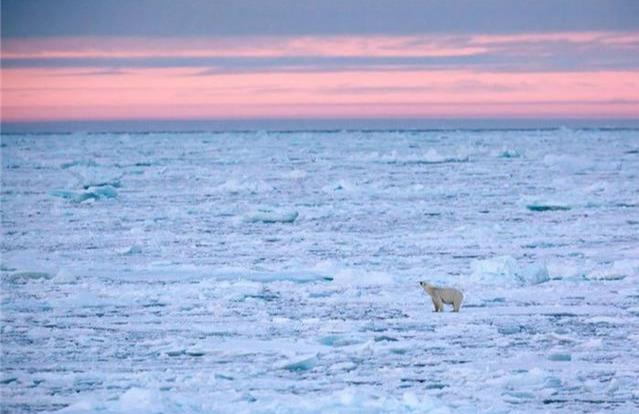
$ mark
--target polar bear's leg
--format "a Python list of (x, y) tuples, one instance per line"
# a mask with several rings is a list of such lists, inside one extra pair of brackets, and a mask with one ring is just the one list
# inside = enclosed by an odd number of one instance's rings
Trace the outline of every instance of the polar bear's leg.
[(455, 312), (459, 312), (463, 298), (463, 295), (460, 293), (454, 298), (453, 303), (453, 311)]
[(432, 301), (435, 308), (434, 312), (442, 312), (443, 310), (443, 304), (440, 298), (436, 297), (432, 297)]

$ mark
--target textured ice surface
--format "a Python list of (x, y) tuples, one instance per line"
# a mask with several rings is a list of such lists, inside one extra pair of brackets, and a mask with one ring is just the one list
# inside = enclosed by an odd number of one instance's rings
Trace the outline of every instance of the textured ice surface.
[[(559, 130), (539, 131), (435, 131), (255, 133), (2, 135), (2, 251), (0, 296), (2, 359), (0, 406), (2, 412), (130, 413), (250, 413), (381, 412), (465, 413), (488, 412), (636, 412), (639, 399), (639, 130)], [(420, 279), (463, 289), (466, 300), (460, 313), (432, 313), (432, 303), (419, 286)]]
[(545, 282), (549, 280), (549, 274), (545, 265), (538, 263), (528, 264), (522, 267), (512, 256), (501, 256), (493, 258), (473, 261), (471, 264), (472, 273), (466, 279), (487, 286), (491, 284), (507, 286), (516, 285), (524, 286), (537, 284)]
[(247, 214), (244, 217), (244, 221), (251, 223), (292, 223), (296, 220), (299, 215), (297, 211), (290, 211), (267, 208), (262, 208)]

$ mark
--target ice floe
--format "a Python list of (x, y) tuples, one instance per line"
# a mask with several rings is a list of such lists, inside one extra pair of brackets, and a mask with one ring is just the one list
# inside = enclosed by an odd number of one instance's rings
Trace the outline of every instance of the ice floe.
[(627, 277), (635, 277), (639, 276), (639, 259), (625, 259), (612, 262), (614, 263), (603, 265), (594, 265), (586, 272), (585, 277), (590, 280), (621, 280)]
[(332, 261), (321, 261), (311, 268), (311, 272), (326, 275), (326, 278), (332, 280), (334, 284), (340, 285), (351, 286), (382, 285), (391, 284), (395, 281), (393, 276), (385, 272), (351, 268), (340, 265)]
[(521, 156), (520, 152), (516, 149), (502, 148), (501, 150), (497, 152), (497, 156), (500, 158), (507, 158), (505, 159), (514, 158), (520, 158)]
[(312, 355), (298, 356), (277, 365), (277, 368), (284, 369), (290, 371), (304, 371), (309, 370), (316, 366), (319, 360), (318, 355), (316, 354), (310, 354)]
[(568, 202), (556, 200), (534, 200), (526, 203), (526, 208), (531, 211), (537, 212), (554, 211), (567, 211), (572, 209)]
[(519, 286), (532, 285), (543, 283), (550, 279), (548, 271), (545, 265), (541, 263), (521, 264), (517, 260), (510, 256), (499, 256), (489, 259), (472, 261), (471, 265), (472, 273), (468, 279), (471, 282), (496, 285), (517, 285)]
[(265, 193), (273, 190), (272, 186), (256, 178), (244, 179), (246, 180), (230, 179), (216, 187), (216, 190), (233, 194), (240, 194), (244, 193), (251, 194)]
[(277, 223), (293, 223), (298, 218), (299, 214), (296, 210), (291, 210), (279, 209), (263, 207), (247, 213), (243, 217), (243, 221), (249, 223), (264, 223), (268, 224)]
[(85, 189), (92, 187), (99, 187), (103, 186), (120, 187), (123, 176), (123, 172), (117, 168), (113, 168), (101, 167), (97, 165), (92, 165), (84, 163), (68, 167), (66, 170), (76, 178), (79, 185)]
[(46, 280), (50, 279), (54, 276), (50, 273), (39, 271), (21, 271), (10, 274), (3, 279), (10, 282), (24, 283), (35, 280)]
[(78, 203), (94, 200), (115, 199), (118, 195), (116, 188), (110, 185), (103, 185), (105, 186), (89, 187), (82, 191), (56, 190), (51, 192), (51, 195), (72, 201)]

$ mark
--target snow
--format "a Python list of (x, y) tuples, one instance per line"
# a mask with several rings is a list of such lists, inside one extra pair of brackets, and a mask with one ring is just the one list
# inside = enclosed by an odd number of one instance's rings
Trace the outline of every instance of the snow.
[(277, 367), (291, 371), (303, 371), (310, 370), (318, 364), (318, 356), (315, 354), (311, 355), (305, 356), (299, 356), (290, 360), (286, 361), (282, 364)]
[(252, 212), (246, 214), (243, 218), (244, 221), (250, 223), (293, 223), (298, 218), (299, 214), (297, 211), (289, 210), (266, 208), (260, 208)]
[[(1, 394), (0, 411), (87, 413), (316, 413), (635, 412), (639, 403), (639, 334), (639, 252), (638, 131), (630, 129), (559, 130), (383, 131), (196, 133), (33, 135), (2, 135), (2, 226), (0, 272)], [(463, 289), (465, 300), (460, 313), (434, 313), (430, 299), (419, 286), (420, 280)]]
[(96, 186), (90, 186), (82, 191), (78, 191), (56, 190), (51, 192), (51, 195), (79, 203), (92, 200), (100, 200), (116, 198), (118, 194), (114, 186), (110, 185)]
[(516, 149), (503, 148), (499, 151), (496, 151), (497, 156), (501, 158), (518, 158), (522, 156), (518, 150)]
[(49, 279), (53, 276), (47, 272), (37, 271), (21, 271), (23, 272), (18, 272), (8, 275), (5, 279), (5, 281), (26, 283), (30, 280), (45, 279)]
[(549, 274), (545, 265), (540, 263), (534, 263), (526, 265), (519, 264), (512, 256), (500, 256), (489, 259), (472, 261), (471, 265), (472, 273), (467, 280), (487, 285), (491, 284), (504, 285), (519, 285), (521, 286), (539, 284), (549, 280)]

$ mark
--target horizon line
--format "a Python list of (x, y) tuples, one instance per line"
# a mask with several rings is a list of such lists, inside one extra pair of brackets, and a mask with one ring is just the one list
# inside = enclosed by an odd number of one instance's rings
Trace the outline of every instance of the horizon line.
[(297, 132), (358, 130), (363, 131), (390, 131), (487, 130), (551, 130), (563, 128), (578, 129), (600, 129), (605, 128), (639, 130), (639, 118), (617, 117), (613, 118), (545, 117), (499, 117), (399, 118), (326, 118), (260, 118), (188, 119), (150, 119), (96, 120), (14, 121), (5, 122), (0, 120), (0, 134), (69, 134), (81, 132), (90, 133), (140, 133), (171, 132), (188, 133), (207, 132), (212, 133), (235, 132)]

